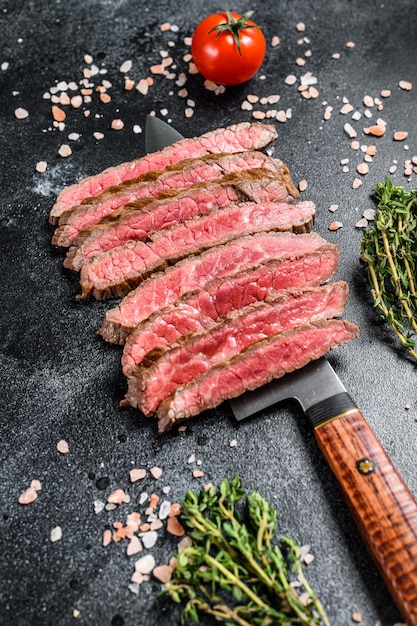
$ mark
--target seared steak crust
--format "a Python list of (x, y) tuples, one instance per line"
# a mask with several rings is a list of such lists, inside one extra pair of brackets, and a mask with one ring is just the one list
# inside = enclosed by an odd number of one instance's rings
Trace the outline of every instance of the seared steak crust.
[(120, 285), (125, 285), (129, 290), (138, 284), (153, 272), (164, 268), (191, 254), (197, 254), (206, 249), (223, 244), (238, 237), (258, 232), (277, 231), (310, 232), (315, 214), (315, 206), (312, 202), (304, 201), (296, 204), (280, 203), (242, 203), (219, 209), (208, 215), (199, 217), (156, 234), (151, 242), (129, 241), (124, 246), (120, 246), (89, 259), (82, 267), (80, 283), (82, 288), (81, 299), (91, 295), (99, 299), (106, 299), (115, 293), (124, 295)]
[[(292, 255), (310, 252), (319, 248), (327, 243), (319, 234), (313, 232), (308, 234), (278, 233), (259, 233), (233, 240), (222, 246), (217, 246), (204, 252), (200, 255), (188, 257), (163, 271), (153, 274), (122, 300), (117, 307), (109, 310), (98, 333), (109, 342), (123, 344), (127, 336), (137, 324), (146, 319), (155, 311), (174, 302), (183, 295), (201, 288), (211, 280), (227, 276), (256, 264), (264, 263), (274, 259), (280, 259)], [(326, 244), (336, 248), (336, 244)]]
[(277, 138), (277, 132), (274, 126), (257, 122), (253, 123), (244, 122), (224, 128), (217, 129), (192, 139), (185, 139), (175, 143), (161, 151), (149, 154), (136, 160), (108, 168), (99, 174), (82, 179), (79, 183), (64, 188), (59, 195), (50, 213), (50, 222), (55, 225), (61, 214), (72, 206), (78, 204), (86, 198), (98, 195), (108, 188), (127, 180), (135, 178), (148, 171), (163, 169), (186, 158), (193, 157), (197, 158), (213, 153), (217, 154), (239, 152), (247, 150), (261, 149)]
[(209, 323), (205, 328), (183, 335), (175, 341), (167, 345), (154, 348), (128, 376), (128, 390), (125, 398), (127, 403), (134, 407), (140, 408), (145, 415), (153, 413), (161, 402), (179, 386), (184, 385), (216, 365), (229, 361), (254, 343), (294, 327), (314, 321), (339, 317), (343, 312), (347, 299), (348, 287), (346, 282), (337, 282), (320, 287), (284, 291), (230, 313), (216, 322)]
[(168, 192), (155, 199), (141, 199), (127, 205), (105, 217), (96, 225), (83, 230), (74, 241), (65, 259), (64, 266), (71, 269), (80, 270), (83, 263), (95, 256), (130, 241), (145, 241), (156, 232), (176, 225), (194, 217), (208, 214), (218, 209), (240, 201), (293, 201), (294, 197), (288, 193), (286, 183), (281, 174), (262, 169), (253, 169), (238, 173), (230, 174), (209, 183), (199, 183), (189, 188)]
[(325, 283), (333, 277), (337, 269), (339, 256), (336, 247), (327, 243), (318, 250), (304, 254), (290, 255), (282, 259), (269, 261), (263, 264), (248, 268), (221, 279), (214, 279), (201, 289), (182, 297), (174, 304), (155, 312), (145, 321), (138, 324), (127, 338), (123, 349), (122, 362), (123, 373), (127, 376), (141, 363), (146, 354), (154, 348), (167, 345), (185, 334), (205, 328), (222, 316), (255, 302), (264, 300), (280, 291), (292, 288), (314, 287)]
[(257, 168), (267, 169), (281, 175), (288, 192), (287, 202), (291, 196), (295, 198), (299, 197), (299, 192), (293, 183), (288, 169), (279, 159), (270, 157), (259, 151), (250, 151), (241, 153), (220, 155), (209, 155), (200, 159), (185, 159), (177, 164), (168, 167), (164, 170), (152, 171), (132, 180), (111, 187), (95, 197), (88, 198), (63, 213), (59, 219), (59, 224), (54, 233), (52, 240), (52, 245), (69, 247), (81, 231), (97, 223), (103, 218), (126, 204), (142, 198), (154, 198), (174, 189), (182, 189), (201, 182), (209, 182), (220, 178), (229, 173), (234, 173)]
[(340, 346), (356, 338), (359, 332), (358, 328), (345, 320), (321, 320), (296, 327), (254, 343), (231, 360), (218, 365), (201, 374), (185, 385), (177, 388), (169, 397), (160, 404), (157, 410), (159, 432), (162, 433), (172, 428), (174, 424), (208, 409), (219, 406), (223, 401), (239, 396), (247, 390), (252, 390), (286, 374), (302, 367), (311, 361), (319, 358), (335, 347)]

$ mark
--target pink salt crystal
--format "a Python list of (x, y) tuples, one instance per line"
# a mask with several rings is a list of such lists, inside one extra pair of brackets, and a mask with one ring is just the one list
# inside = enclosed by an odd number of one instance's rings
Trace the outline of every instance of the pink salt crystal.
[(33, 487), (29, 487), (20, 495), (18, 500), (19, 504), (27, 505), (35, 501), (37, 497), (37, 493), (35, 489)]

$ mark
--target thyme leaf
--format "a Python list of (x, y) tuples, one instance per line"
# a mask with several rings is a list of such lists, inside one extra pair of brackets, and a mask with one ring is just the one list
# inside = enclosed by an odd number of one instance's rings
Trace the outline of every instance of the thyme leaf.
[(394, 186), (388, 176), (383, 183), (377, 183), (374, 190), (377, 208), (373, 225), (363, 232), (361, 244), (361, 259), (367, 267), (374, 307), (380, 311), (381, 316), (392, 328), (402, 345), (413, 358), (417, 360), (416, 342), (417, 328), (417, 295), (416, 288), (417, 276), (416, 272), (417, 252), (417, 189), (408, 192), (403, 186)]
[(236, 476), (232, 481), (224, 479), (217, 489), (212, 486), (197, 493), (189, 490), (181, 506), (181, 519), (192, 542), (191, 546), (177, 550), (176, 565), (171, 580), (165, 585), (164, 594), (168, 594), (173, 601), (183, 604), (181, 623), (199, 623), (203, 614), (210, 615), (230, 626), (287, 626), (298, 624), (329, 626), (329, 622), (319, 601), (310, 587), (303, 573), (298, 542), (284, 536), (278, 541), (274, 542), (278, 514), (257, 491), (246, 495), (246, 507), (241, 504), (245, 494), (240, 478)]

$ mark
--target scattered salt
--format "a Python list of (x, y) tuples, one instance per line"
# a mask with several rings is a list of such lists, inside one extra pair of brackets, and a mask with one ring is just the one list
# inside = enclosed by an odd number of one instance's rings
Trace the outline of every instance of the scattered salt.
[(145, 549), (149, 549), (153, 547), (155, 545), (158, 538), (158, 533), (155, 531), (149, 530), (148, 532), (141, 534), (141, 539), (143, 546)]
[(42, 173), (43, 173), (46, 171), (47, 167), (47, 162), (45, 161), (39, 161), (36, 165), (35, 167), (37, 172)]
[(154, 467), (150, 469), (151, 476), (152, 475), (155, 479), (159, 479), (163, 473), (161, 468), (159, 467)]
[(62, 536), (62, 529), (60, 526), (56, 526), (51, 530), (51, 534), (50, 536), (51, 542), (55, 542), (61, 540)]
[(29, 116), (29, 112), (25, 109), (21, 107), (17, 107), (19, 108), (16, 108), (14, 113), (16, 118), (21, 120), (26, 118)]
[(69, 452), (69, 448), (68, 443), (64, 440), (60, 440), (57, 444), (57, 450), (62, 454), (66, 454)]
[(135, 566), (135, 571), (141, 574), (148, 574), (152, 571), (156, 564), (155, 559), (152, 554), (148, 554), (136, 561)]

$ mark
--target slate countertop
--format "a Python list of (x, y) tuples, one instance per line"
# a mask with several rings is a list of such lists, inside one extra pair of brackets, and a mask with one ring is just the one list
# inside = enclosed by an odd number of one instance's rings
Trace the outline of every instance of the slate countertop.
[[(363, 626), (391, 626), (401, 619), (358, 534), (330, 472), (317, 448), (310, 428), (295, 405), (288, 404), (237, 426), (227, 405), (191, 421), (185, 430), (155, 439), (155, 425), (135, 411), (118, 408), (126, 387), (120, 369), (120, 349), (103, 343), (95, 334), (109, 303), (76, 302), (77, 276), (62, 269), (63, 254), (50, 246), (49, 211), (60, 188), (88, 175), (144, 154), (144, 122), (149, 111), (172, 123), (184, 136), (195, 136), (220, 126), (252, 119), (252, 112), (241, 107), (249, 95), (281, 95), (278, 104), (253, 103), (253, 110), (265, 112), (272, 108), (287, 112), (287, 122), (275, 121), (279, 135), (273, 151), (289, 165), (294, 181), (308, 181), (303, 197), (317, 203), (316, 231), (340, 246), (341, 262), (337, 277), (349, 282), (350, 296), (345, 317), (360, 326), (361, 338), (331, 355), (332, 363), (415, 496), (417, 492), (416, 452), (417, 418), (416, 366), (400, 349), (372, 309), (367, 281), (359, 261), (361, 230), (355, 225), (366, 209), (373, 208), (372, 189), (397, 164), (392, 180), (409, 188), (416, 187), (416, 173), (404, 177), (404, 162), (417, 154), (417, 119), (415, 114), (417, 13), (411, 0), (382, 3), (374, 0), (252, 2), (250, 7), (238, 0), (231, 9), (242, 13), (252, 7), (269, 43), (267, 57), (259, 74), (247, 84), (218, 93), (207, 91), (200, 76), (188, 72), (186, 39), (200, 19), (215, 8), (199, 0), (187, 3), (93, 0), (0, 1), (0, 185), (2, 305), (1, 328), (0, 515), (0, 625), (5, 626), (118, 626), (179, 624), (179, 608), (157, 598), (160, 584), (154, 579), (130, 589), (135, 557), (126, 557), (126, 541), (102, 546), (103, 531), (135, 510), (144, 510), (140, 493), (154, 493), (175, 503), (187, 490), (239, 474), (248, 490), (257, 489), (274, 504), (279, 514), (279, 531), (309, 545), (315, 558), (305, 571), (334, 626), (345, 626), (360, 612)], [(67, 116), (62, 130), (53, 125), (50, 98), (73, 81), (78, 90), (93, 66), (91, 101), (78, 108), (64, 106)], [(170, 52), (175, 78), (157, 75), (147, 94), (124, 90), (123, 62), (132, 60), (128, 75), (137, 85), (162, 58), (160, 51)], [(352, 149), (343, 125), (355, 127), (361, 145), (377, 144), (377, 153), (364, 177), (355, 172), (364, 152)], [(161, 530), (152, 552), (158, 564), (168, 562), (178, 541)], [(113, 510), (96, 510), (117, 487), (125, 490), (132, 499)], [(380, 116), (388, 123), (385, 137), (371, 140), (362, 130)], [(311, 71), (319, 97), (305, 99), (298, 89), (301, 77)], [(17, 500), (34, 479), (42, 485), (35, 502), (24, 507)], [(128, 478), (131, 468), (146, 468), (147, 478), (133, 485)], [(97, 89), (106, 80), (110, 103), (101, 102)], [(363, 104), (366, 95), (379, 99), (384, 108)], [(392, 140), (396, 129), (409, 132), (403, 143)], [(73, 154), (64, 158), (58, 153), (62, 143), (70, 146)], [(16, 119), (15, 110), (20, 107), (30, 112), (26, 119)], [(51, 530), (61, 527), (62, 539), (51, 542)], [(122, 131), (111, 130), (114, 118), (125, 122)], [(59, 440), (68, 442), (68, 454), (57, 451)], [(334, 219), (344, 224), (338, 231), (327, 230)], [(410, 92), (399, 87), (400, 79), (414, 84)], [(155, 479), (148, 470), (161, 467), (162, 477)], [(285, 83), (291, 73), (298, 77), (295, 86)], [(349, 102), (353, 111), (344, 115), (339, 110)], [(36, 171), (36, 164), (46, 161), (46, 172)], [(332, 107), (330, 120), (323, 120), (325, 108)], [(351, 187), (355, 177), (363, 182), (357, 190)], [(194, 478), (193, 469), (202, 469), (204, 477)], [(381, 98), (381, 90), (391, 90), (391, 97)], [(182, 72), (187, 84), (176, 84)], [(185, 86), (188, 97), (178, 93)], [(280, 44), (270, 45), (276, 35)]]

